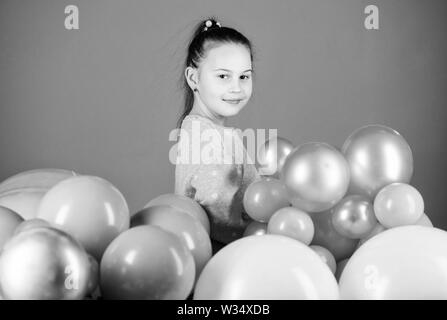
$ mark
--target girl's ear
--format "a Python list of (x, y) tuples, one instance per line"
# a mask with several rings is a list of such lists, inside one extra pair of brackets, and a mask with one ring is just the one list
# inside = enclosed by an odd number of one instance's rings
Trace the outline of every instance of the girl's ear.
[(192, 90), (196, 89), (198, 84), (198, 72), (196, 68), (191, 67), (187, 67), (185, 70), (185, 77), (188, 84), (191, 89)]

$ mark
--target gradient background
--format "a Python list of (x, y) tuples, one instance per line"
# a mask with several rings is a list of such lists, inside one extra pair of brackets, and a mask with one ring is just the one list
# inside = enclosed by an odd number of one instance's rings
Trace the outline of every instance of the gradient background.
[[(424, 197), (426, 212), (436, 226), (447, 230), (446, 196), (447, 166), (447, 90), (446, 1), (395, 0), (391, 1), (319, 0), (238, 0), (212, 1), (208, 0), (94, 1), (0, 0), (0, 181), (21, 171), (39, 168), (60, 168), (103, 177), (119, 188), (126, 198), (133, 213), (153, 198), (174, 190), (174, 166), (169, 162), (168, 153), (174, 143), (168, 140), (169, 132), (174, 128), (182, 107), (182, 91), (179, 86), (187, 44), (196, 22), (215, 14), (222, 24), (236, 28), (251, 40), (255, 48), (255, 77), (253, 98), (243, 111), (227, 124), (241, 128), (277, 128), (279, 135), (288, 138), (296, 145), (311, 141), (321, 141), (340, 147), (351, 132), (364, 125), (375, 123), (386, 125), (400, 132), (412, 147), (416, 170), (412, 182)], [(378, 5), (380, 12), (380, 30), (364, 29), (364, 8), (370, 4)], [(71, 4), (79, 6), (80, 30), (66, 30), (64, 8)]]

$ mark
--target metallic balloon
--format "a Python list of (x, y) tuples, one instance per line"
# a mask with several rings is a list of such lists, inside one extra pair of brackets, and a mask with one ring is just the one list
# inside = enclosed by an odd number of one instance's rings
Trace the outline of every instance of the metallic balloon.
[(193, 257), (187, 248), (175, 234), (164, 230), (159, 227), (146, 225), (132, 228), (122, 233), (112, 241), (105, 252), (100, 264), (100, 286), (102, 295), (106, 299), (133, 300), (182, 300), (187, 298), (193, 287), (195, 275), (195, 265)]
[(250, 236), (239, 239), (222, 248), (209, 262), (205, 267), (198, 281), (194, 291), (194, 300), (234, 300), (319, 299), (338, 299), (338, 287), (335, 279), (329, 268), (324, 264), (319, 256), (312, 249), (298, 241), (284, 236), (270, 234), (262, 236)]
[(279, 174), (284, 164), (286, 158), (294, 148), (293, 144), (288, 140), (284, 138), (278, 137), (273, 137), (267, 141), (260, 147), (258, 151), (257, 164), (257, 168), (260, 174), (266, 176), (270, 176), (279, 179)]
[(342, 151), (348, 161), (351, 171), (351, 181), (349, 189), (349, 194), (358, 194), (367, 195), (372, 201), (382, 187), (395, 182), (409, 183), (413, 174), (413, 157), (410, 147), (404, 138), (396, 131), (388, 127), (380, 125), (368, 125), (357, 130), (352, 133), (343, 144)]
[(93, 176), (77, 176), (61, 181), (49, 190), (42, 199), (39, 208), (37, 217), (45, 220), (49, 222), (54, 226), (71, 234), (83, 245), (87, 252), (91, 254), (98, 260), (100, 260), (104, 251), (110, 242), (123, 231), (128, 229), (129, 225), (129, 211), (127, 203), (123, 195), (116, 187), (106, 180), (102, 178)]
[(336, 268), (336, 262), (334, 257), (330, 251), (323, 247), (316, 245), (311, 245), (310, 248), (316, 252), (320, 257), (324, 263), (328, 266), (332, 273), (335, 274)]
[(27, 230), (17, 234), (6, 244), (0, 257), (0, 284), (2, 293), (5, 299), (35, 300), (46, 299), (82, 299), (87, 293), (90, 270), (88, 256), (84, 249), (74, 238), (62, 231), (47, 227), (40, 227)]
[(163, 205), (156, 206), (151, 206), (136, 213), (131, 220), (131, 227), (142, 225), (150, 225), (157, 226), (167, 231), (169, 231), (177, 235), (183, 243), (190, 251), (194, 257), (196, 269), (196, 277), (198, 277), (206, 263), (208, 262), (212, 255), (212, 247), (209, 235), (199, 220), (185, 212), (169, 206)]
[(417, 189), (410, 185), (402, 183), (393, 183), (381, 189), (374, 200), (374, 211), (377, 218), (380, 223), (387, 228), (414, 224), (421, 218), (424, 211), (424, 202), (421, 195)]
[(342, 199), (346, 192), (349, 184), (349, 176), (350, 176), (348, 164), (341, 153), (333, 147), (325, 143), (320, 143), (312, 142), (301, 145), (296, 148), (288, 155), (281, 173), (281, 178), (288, 192), (289, 200), (294, 206), (307, 212), (319, 212), (324, 211), (334, 206), (338, 201)]
[(351, 257), (340, 278), (340, 292), (342, 299), (361, 299), (394, 300), (401, 299), (408, 300), (431, 299), (447, 299), (447, 270), (446, 266), (447, 256), (447, 232), (441, 229), (418, 226), (403, 226), (384, 231), (363, 244)]
[(201, 222), (208, 234), (210, 234), (210, 222), (206, 212), (199, 203), (192, 199), (183, 195), (169, 193), (167, 194), (163, 194), (153, 199), (147, 203), (144, 207), (144, 209), (151, 206), (160, 205), (169, 205), (175, 208), (182, 210), (196, 218)]
[(292, 207), (285, 207), (275, 212), (268, 222), (267, 233), (272, 234), (276, 234), (285, 236), (290, 237), (303, 243), (306, 245), (310, 244), (313, 238), (314, 234), (314, 225), (309, 215), (299, 209)]
[(267, 223), (264, 223), (256, 221), (252, 221), (246, 228), (244, 233), (243, 236), (245, 237), (253, 235), (265, 235), (267, 232)]
[(351, 239), (360, 239), (366, 236), (374, 228), (377, 223), (377, 220), (374, 213), (373, 205), (366, 196), (358, 195), (351, 195), (342, 199), (332, 210), (332, 223), (337, 232)]
[(0, 206), (0, 252), (4, 245), (13, 235), (16, 229), (24, 220), (19, 214), (7, 208)]
[(311, 217), (313, 221), (314, 225), (315, 231), (314, 237), (311, 243), (313, 245), (318, 245), (323, 247), (329, 250), (334, 256), (337, 261), (350, 257), (355, 250), (358, 242), (358, 240), (349, 238), (342, 235), (336, 231), (332, 223), (332, 214), (331, 210), (329, 210), (324, 212), (312, 214)]
[(244, 194), (243, 201), (243, 205), (246, 212), (252, 219), (261, 222), (267, 222), (274, 213), (281, 208), (291, 206), (287, 198), (287, 193), (284, 185), (278, 179), (270, 178), (268, 179), (263, 179), (252, 182), (247, 188)]

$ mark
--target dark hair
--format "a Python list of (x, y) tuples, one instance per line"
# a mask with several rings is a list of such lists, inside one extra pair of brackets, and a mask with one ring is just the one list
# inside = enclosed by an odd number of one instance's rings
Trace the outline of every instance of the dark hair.
[(253, 52), (251, 43), (246, 37), (236, 30), (232, 28), (221, 26), (215, 17), (200, 22), (197, 26), (188, 47), (187, 54), (182, 75), (182, 84), (184, 92), (184, 109), (177, 123), (177, 128), (180, 128), (183, 120), (190, 112), (192, 110), (194, 99), (194, 95), (184, 75), (184, 70), (188, 67), (192, 67), (197, 68), (200, 62), (205, 56), (208, 50), (212, 48), (212, 45), (223, 43), (231, 43), (240, 44), (246, 47), (250, 52), (251, 61), (253, 62)]

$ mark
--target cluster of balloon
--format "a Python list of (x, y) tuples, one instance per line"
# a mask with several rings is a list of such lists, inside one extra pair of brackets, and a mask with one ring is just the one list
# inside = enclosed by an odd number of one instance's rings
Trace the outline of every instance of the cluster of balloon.
[(239, 239), (227, 245), (214, 255), (202, 271), (195, 288), (193, 299), (198, 300), (208, 299), (215, 300), (226, 299), (231, 300), (296, 299), (339, 299), (338, 285), (330, 270), (322, 261), (319, 255), (307, 246), (295, 240), (285, 236), (268, 234), (261, 236), (250, 236)]
[(0, 206), (6, 207), (18, 213), (25, 219), (30, 219), (36, 217), (38, 207), (42, 198), (49, 189), (59, 182), (66, 179), (77, 175), (74, 171), (50, 168), (48, 169), (38, 169), (21, 172), (10, 177), (0, 183)]

